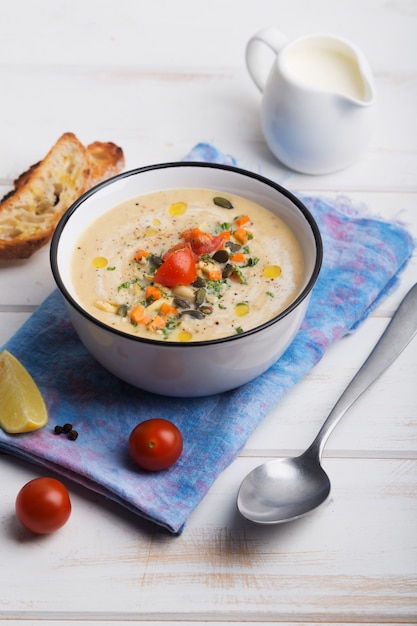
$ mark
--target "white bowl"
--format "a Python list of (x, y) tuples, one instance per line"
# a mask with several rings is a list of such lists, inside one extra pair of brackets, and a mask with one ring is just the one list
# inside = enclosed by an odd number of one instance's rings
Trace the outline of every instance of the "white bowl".
[[(318, 277), (322, 260), (322, 243), (318, 227), (307, 208), (291, 193), (277, 184), (261, 176), (238, 168), (222, 165), (192, 162), (181, 162), (155, 165), (128, 171), (100, 184), (80, 197), (69, 209), (58, 224), (51, 243), (51, 266), (55, 281), (65, 299), (74, 328), (85, 346), (98, 362), (118, 377), (135, 386), (162, 395), (188, 397), (209, 395), (230, 390), (246, 383), (263, 373), (281, 356), (296, 334), (305, 315), (311, 291)], [(165, 189), (189, 187), (211, 189), (236, 194), (263, 206), (281, 218), (294, 232), (303, 252), (305, 269), (302, 287), (295, 299), (283, 312), (254, 329), (228, 337), (206, 341), (181, 343), (142, 338), (119, 331), (100, 322), (84, 310), (77, 299), (71, 276), (70, 260), (77, 241), (84, 230), (101, 215), (119, 203), (139, 195)]]

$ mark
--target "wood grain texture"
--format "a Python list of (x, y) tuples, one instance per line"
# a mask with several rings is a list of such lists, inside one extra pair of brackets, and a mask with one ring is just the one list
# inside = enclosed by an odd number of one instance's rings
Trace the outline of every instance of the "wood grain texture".
[[(292, 524), (275, 527), (258, 527), (246, 522), (237, 515), (233, 499), (241, 478), (258, 460), (241, 458), (218, 479), (203, 504), (191, 517), (184, 535), (174, 538), (150, 525), (138, 523), (134, 516), (120, 511), (116, 506), (77, 487), (72, 488), (74, 512), (66, 531), (45, 539), (31, 537), (16, 524), (8, 496), (21, 482), (34, 473), (33, 469), (6, 456), (2, 461), (3, 472), (9, 470), (10, 483), (1, 487), (1, 501), (7, 505), (2, 527), (7, 539), (2, 546), (2, 558), (19, 571), (19, 586), (25, 587), (25, 594), (19, 596), (17, 586), (13, 595), (2, 599), (3, 616), (17, 619), (29, 612), (33, 619), (58, 616), (72, 618), (85, 614), (96, 620), (106, 615), (121, 619), (136, 613), (146, 619), (221, 620), (244, 621), (249, 614), (254, 621), (308, 621), (309, 617), (337, 623), (346, 619), (381, 623), (398, 620), (413, 621), (417, 599), (414, 543), (416, 520), (415, 512), (417, 461), (402, 459), (326, 459), (325, 466), (332, 479), (332, 493), (325, 505), (313, 514)], [(37, 559), (36, 580), (25, 564)], [(94, 517), (102, 521), (93, 532), (88, 532)], [(71, 598), (66, 599), (62, 591), (70, 587)], [(108, 536), (113, 536), (113, 544), (107, 545)]]
[[(7, 192), (16, 175), (41, 158), (62, 132), (74, 131), (85, 144), (96, 139), (123, 145), (127, 168), (180, 159), (197, 143), (204, 140), (237, 157), (241, 166), (260, 172), (293, 190), (338, 200), (342, 197), (372, 216), (405, 224), (417, 241), (417, 38), (417, 4), (411, 0), (306, 0), (210, 1), (119, 0), (117, 4), (103, 0), (42, 0), (41, 6), (28, 0), (5, 1), (0, 22), (0, 80), (5, 94), (0, 99), (0, 194)], [(310, 443), (330, 409), (374, 345), (404, 295), (417, 278), (417, 259), (415, 255), (394, 291), (356, 332), (340, 341), (261, 423), (236, 461), (223, 472), (189, 520), (182, 536), (174, 537), (80, 486), (69, 484), (74, 511), (65, 529), (48, 537), (31, 537), (16, 521), (13, 502), (20, 487), (43, 470), (7, 455), (0, 454), (0, 624), (67, 626), (120, 625), (135, 622), (148, 626), (294, 625), (417, 624), (417, 341), (413, 342), (347, 414), (327, 442), (323, 463), (333, 483), (330, 497), (318, 511), (289, 525), (260, 528), (240, 518), (235, 503), (240, 482), (249, 470), (269, 458), (300, 452)], [(363, 49), (374, 69), (378, 95), (378, 126), (368, 150), (348, 169), (326, 176), (305, 176), (289, 171), (272, 158), (263, 140), (259, 120), (260, 97), (243, 67), (246, 39), (266, 24), (275, 24), (291, 36), (327, 30), (352, 39)], [(0, 262), (0, 345), (5, 343), (54, 288), (47, 245), (28, 261)]]

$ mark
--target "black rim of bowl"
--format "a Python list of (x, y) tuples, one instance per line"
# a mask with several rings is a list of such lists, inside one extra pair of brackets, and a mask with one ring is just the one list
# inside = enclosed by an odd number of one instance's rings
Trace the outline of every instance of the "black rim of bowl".
[[(50, 262), (53, 276), (59, 290), (68, 303), (89, 321), (111, 333), (136, 342), (169, 347), (186, 348), (223, 343), (237, 340), (257, 333), (275, 324), (294, 310), (311, 292), (318, 278), (321, 268), (323, 256), (323, 247), (321, 235), (317, 224), (311, 213), (301, 200), (281, 185), (259, 174), (235, 166), (213, 163), (194, 161), (179, 161), (149, 165), (123, 172), (98, 184), (79, 197), (67, 210), (59, 221), (53, 235), (50, 250)], [(303, 215), (310, 227), (315, 241), (316, 251), (316, 259), (313, 271), (306, 285), (299, 295), (282, 312), (258, 326), (238, 334), (210, 340), (195, 341), (180, 343), (175, 341), (152, 339), (141, 337), (124, 332), (107, 325), (85, 311), (71, 295), (68, 291), (61, 277), (57, 262), (59, 242), (62, 232), (71, 216), (88, 198), (99, 190), (113, 183), (118, 180), (149, 171), (166, 169), (178, 167), (192, 167), (225, 170), (256, 180), (272, 188), (290, 200)]]

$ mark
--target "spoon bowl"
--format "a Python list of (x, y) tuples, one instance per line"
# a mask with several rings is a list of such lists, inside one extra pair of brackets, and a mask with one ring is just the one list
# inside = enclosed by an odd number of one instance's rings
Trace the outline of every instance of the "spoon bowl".
[(349, 384), (332, 410), (309, 448), (302, 455), (292, 458), (284, 458), (269, 461), (257, 467), (248, 474), (241, 484), (237, 498), (237, 505), (240, 512), (245, 518), (260, 524), (274, 524), (291, 521), (312, 511), (325, 501), (330, 492), (330, 480), (321, 466), (321, 457), (324, 446), (332, 431), (346, 412), (359, 397), (383, 372), (399, 355), (417, 332), (417, 284), (415, 284), (404, 298), (383, 334), (363, 365)]
[(238, 494), (238, 508), (245, 517), (264, 524), (273, 524), (296, 519), (314, 509), (324, 502), (330, 493), (330, 481), (326, 473), (314, 457), (307, 452), (298, 457), (272, 460), (257, 467), (250, 473), (242, 484)]

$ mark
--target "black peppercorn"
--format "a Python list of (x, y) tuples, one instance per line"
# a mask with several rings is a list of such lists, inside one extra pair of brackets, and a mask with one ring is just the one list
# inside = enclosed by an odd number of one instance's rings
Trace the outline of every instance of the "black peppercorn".
[(62, 432), (66, 434), (68, 434), (72, 429), (72, 424), (68, 423), (66, 423), (62, 428)]
[(78, 432), (75, 430), (71, 429), (68, 434), (68, 439), (74, 441), (76, 440), (78, 436)]
[(58, 435), (62, 433), (63, 431), (63, 430), (62, 426), (56, 425), (54, 429), (54, 433)]

